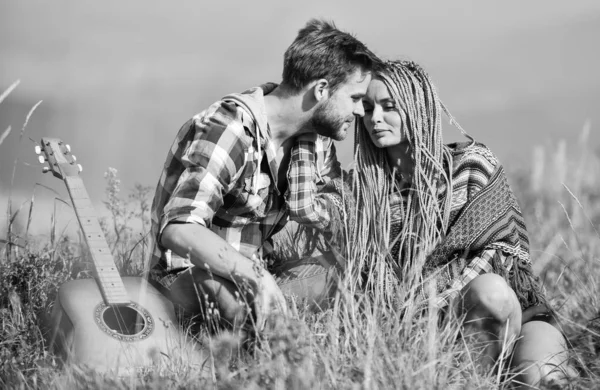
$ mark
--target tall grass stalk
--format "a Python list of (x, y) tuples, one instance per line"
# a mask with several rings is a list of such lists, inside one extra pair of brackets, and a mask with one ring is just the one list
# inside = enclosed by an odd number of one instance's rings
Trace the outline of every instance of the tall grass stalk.
[(5, 100), (20, 83), (20, 80), (17, 80), (12, 84), (1, 94), (0, 95), (0, 104)]
[(3, 143), (10, 133), (13, 127), (9, 126), (8, 127), (0, 136), (0, 146)]

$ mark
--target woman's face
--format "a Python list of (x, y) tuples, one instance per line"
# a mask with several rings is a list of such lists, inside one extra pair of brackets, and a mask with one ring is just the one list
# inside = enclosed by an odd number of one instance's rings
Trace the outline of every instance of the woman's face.
[(404, 140), (403, 131), (403, 125), (399, 110), (394, 100), (391, 96), (384, 82), (377, 78), (373, 78), (369, 85), (363, 102), (365, 114), (363, 118), (364, 124), (373, 143), (379, 148), (385, 148), (399, 144)]

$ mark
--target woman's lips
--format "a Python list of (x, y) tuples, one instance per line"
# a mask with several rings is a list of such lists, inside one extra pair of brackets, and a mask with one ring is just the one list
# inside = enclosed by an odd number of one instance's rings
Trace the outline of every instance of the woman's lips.
[(377, 134), (382, 132), (389, 131), (389, 129), (383, 128), (374, 128), (372, 132), (373, 134)]

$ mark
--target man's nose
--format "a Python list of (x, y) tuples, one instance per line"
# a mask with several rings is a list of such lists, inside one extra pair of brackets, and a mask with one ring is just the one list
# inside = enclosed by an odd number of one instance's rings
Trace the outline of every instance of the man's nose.
[(364, 108), (362, 102), (358, 102), (360, 103), (356, 104), (353, 114), (359, 116), (359, 117), (363, 117), (365, 115)]

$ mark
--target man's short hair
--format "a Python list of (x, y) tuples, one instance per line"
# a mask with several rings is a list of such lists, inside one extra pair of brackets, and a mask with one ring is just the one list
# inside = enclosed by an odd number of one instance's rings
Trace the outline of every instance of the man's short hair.
[(347, 79), (347, 77), (358, 69), (370, 72), (379, 60), (363, 43), (348, 33), (338, 30), (333, 23), (312, 18), (299, 32), (293, 43), (289, 46), (284, 55), (284, 62), (282, 84), (296, 92), (300, 90), (311, 82), (322, 78), (327, 80), (332, 91)]

